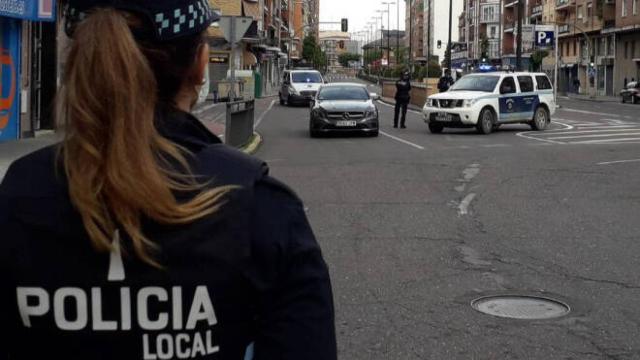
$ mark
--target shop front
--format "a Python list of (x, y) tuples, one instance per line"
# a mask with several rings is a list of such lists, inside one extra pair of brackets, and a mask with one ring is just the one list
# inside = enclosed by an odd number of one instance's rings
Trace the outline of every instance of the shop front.
[[(30, 28), (31, 23), (46, 22), (54, 22), (56, 18), (56, 5), (54, 0), (0, 0), (0, 142), (19, 139), (23, 135), (24, 127), (31, 129), (32, 127), (29, 120), (25, 126), (21, 123), (21, 115), (30, 113), (30, 90), (23, 88), (23, 82), (29, 84), (32, 79), (23, 79), (23, 68), (28, 72), (33, 68), (39, 72), (39, 63), (32, 63), (33, 57), (30, 51), (31, 37), (23, 34), (24, 30)], [(56, 77), (55, 70), (51, 76)], [(27, 40), (26, 45), (23, 40)]]

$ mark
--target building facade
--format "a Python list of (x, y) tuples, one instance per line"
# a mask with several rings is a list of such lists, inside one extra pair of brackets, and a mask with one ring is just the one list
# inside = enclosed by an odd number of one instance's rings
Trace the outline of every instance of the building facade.
[(497, 65), (501, 64), (501, 41), (502, 33), (500, 17), (500, 0), (465, 0), (463, 4), (463, 10), (462, 14), (459, 18), (459, 42), (466, 45), (460, 48), (467, 53), (453, 55), (455, 59), (453, 67), (467, 71), (471, 71), (481, 63), (489, 63), (493, 65)]
[(340, 55), (348, 52), (348, 45), (351, 40), (349, 33), (337, 31), (321, 31), (319, 34), (319, 44), (326, 56), (327, 61), (326, 66), (327, 71), (331, 72), (335, 72), (342, 67), (338, 60)]
[(634, 80), (638, 81), (640, 78), (640, 1), (636, 0), (620, 0), (616, 2), (615, 11), (615, 26), (611, 28), (607, 27), (606, 32), (614, 34), (616, 39), (614, 81), (614, 93), (616, 94), (624, 87), (625, 83)]
[[(419, 48), (415, 52), (414, 60), (425, 63), (429, 58), (436, 58), (440, 61), (444, 60), (446, 50), (449, 39), (449, 14), (459, 14), (464, 11), (464, 4), (466, 0), (453, 0), (452, 5), (454, 9), (450, 12), (450, 5), (448, 1), (434, 0), (414, 0), (412, 13), (407, 18), (406, 29), (410, 29), (412, 26), (417, 28), (415, 36), (418, 37), (413, 46)], [(459, 26), (455, 24), (458, 19), (457, 15), (451, 15), (452, 27), (451, 41), (456, 42), (459, 38)]]

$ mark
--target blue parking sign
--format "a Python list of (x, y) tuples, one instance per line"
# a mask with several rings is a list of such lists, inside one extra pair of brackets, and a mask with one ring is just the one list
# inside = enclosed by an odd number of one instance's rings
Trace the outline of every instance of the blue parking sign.
[(554, 47), (555, 41), (555, 32), (553, 31), (535, 31), (535, 36), (536, 46), (539, 47), (546, 48), (550, 48)]

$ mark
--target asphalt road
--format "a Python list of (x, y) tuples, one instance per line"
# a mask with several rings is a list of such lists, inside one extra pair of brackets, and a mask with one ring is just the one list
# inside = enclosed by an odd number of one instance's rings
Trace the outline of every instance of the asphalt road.
[[(274, 106), (257, 128), (266, 141), (257, 155), (269, 163), (272, 174), (290, 184), (305, 201), (311, 221), (331, 271), (335, 298), (340, 359), (640, 359), (640, 106), (563, 100), (549, 132), (531, 132), (527, 125), (505, 126), (490, 136), (477, 135), (473, 130), (447, 130), (441, 135), (430, 135), (420, 116), (410, 112), (406, 130), (392, 129), (392, 108), (379, 103), (383, 133), (377, 138), (346, 136), (312, 139), (308, 136), (308, 108)], [(572, 308), (568, 315), (552, 320), (513, 320), (481, 314), (470, 307), (471, 300), (490, 294), (524, 294), (548, 296), (565, 302)]]

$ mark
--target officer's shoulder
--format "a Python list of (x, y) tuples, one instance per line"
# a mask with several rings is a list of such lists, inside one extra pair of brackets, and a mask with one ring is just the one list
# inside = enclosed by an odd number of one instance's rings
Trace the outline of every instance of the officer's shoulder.
[(14, 161), (9, 167), (0, 187), (0, 194), (13, 197), (27, 196), (34, 197), (40, 197), (50, 195), (55, 191), (59, 190), (60, 180), (64, 175), (62, 168), (56, 168), (58, 154), (59, 144), (54, 144), (43, 148), (26, 155)]

